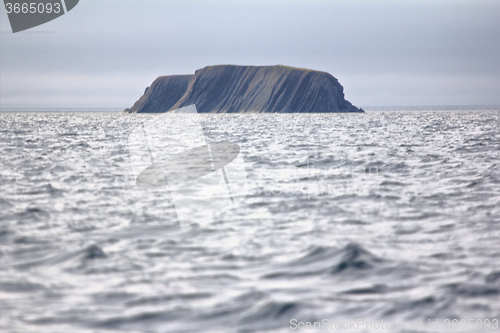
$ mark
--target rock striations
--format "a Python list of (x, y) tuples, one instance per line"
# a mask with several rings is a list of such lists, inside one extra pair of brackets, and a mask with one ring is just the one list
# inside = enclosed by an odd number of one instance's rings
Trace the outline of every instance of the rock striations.
[(131, 113), (158, 113), (177, 109), (194, 103), (200, 113), (238, 113), (251, 112), (284, 113), (329, 112), (363, 112), (363, 110), (354, 106), (344, 98), (343, 88), (335, 77), (325, 72), (282, 66), (248, 66), (220, 65), (206, 67), (196, 71), (194, 75), (187, 75), (165, 76), (157, 78), (150, 87), (146, 88), (144, 95), (130, 108), (124, 111)]

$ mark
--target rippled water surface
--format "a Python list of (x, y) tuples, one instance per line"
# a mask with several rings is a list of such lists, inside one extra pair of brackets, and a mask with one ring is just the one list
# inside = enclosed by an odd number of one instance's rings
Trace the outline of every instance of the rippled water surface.
[[(500, 319), (500, 110), (420, 110), (374, 111), (363, 114), (319, 114), (201, 115), (206, 136), (211, 141), (229, 141), (239, 144), (246, 164), (250, 193), (240, 206), (221, 215), (213, 224), (180, 226), (169, 194), (140, 189), (128, 177), (128, 133), (151, 115), (126, 115), (108, 112), (13, 112), (0, 114), (0, 253), (1, 331), (6, 332), (289, 332), (292, 318), (299, 322), (364, 320), (395, 322), (459, 319)], [(422, 332), (430, 330), (410, 329), (399, 332)]]

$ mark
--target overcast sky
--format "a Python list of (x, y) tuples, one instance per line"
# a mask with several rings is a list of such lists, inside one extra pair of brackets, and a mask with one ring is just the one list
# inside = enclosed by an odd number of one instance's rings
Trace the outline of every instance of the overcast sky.
[(500, 1), (441, 1), (326, 1), (229, 0), (225, 1), (81, 0), (79, 4), (67, 14), (53, 21), (24, 32), (12, 34), (5, 9), (1, 7), (0, 62), (1, 71), (0, 108), (129, 107), (143, 94), (144, 88), (160, 75), (189, 74), (202, 67), (215, 64), (268, 65), (284, 64), (329, 72), (343, 84), (347, 99), (357, 106), (468, 105), (500, 105)]

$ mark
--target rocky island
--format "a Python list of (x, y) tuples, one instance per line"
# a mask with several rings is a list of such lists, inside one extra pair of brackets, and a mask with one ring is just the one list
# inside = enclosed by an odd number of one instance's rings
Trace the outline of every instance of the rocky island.
[(275, 113), (290, 113), (363, 112), (363, 110), (354, 106), (344, 98), (343, 88), (335, 77), (325, 72), (284, 66), (251, 66), (219, 65), (206, 67), (196, 71), (194, 75), (175, 75), (158, 77), (145, 91), (143, 96), (130, 108), (123, 111), (129, 113), (159, 113), (177, 109), (194, 103), (199, 113), (239, 113), (252, 112)]

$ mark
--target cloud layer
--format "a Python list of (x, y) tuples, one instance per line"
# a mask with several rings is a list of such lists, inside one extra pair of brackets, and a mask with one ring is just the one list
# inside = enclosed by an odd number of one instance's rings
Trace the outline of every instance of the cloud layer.
[(30, 107), (129, 107), (143, 92), (145, 87), (160, 75), (193, 73), (197, 68), (217, 64), (266, 65), (282, 64), (326, 71), (337, 77), (345, 89), (346, 97), (356, 106), (399, 105), (500, 105), (500, 45), (498, 41), (500, 1), (255, 1), (220, 1), (84, 0), (67, 15), (25, 33), (11, 34), (5, 10), (1, 11), (0, 60), (0, 104), (1, 108)]

